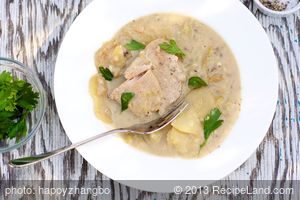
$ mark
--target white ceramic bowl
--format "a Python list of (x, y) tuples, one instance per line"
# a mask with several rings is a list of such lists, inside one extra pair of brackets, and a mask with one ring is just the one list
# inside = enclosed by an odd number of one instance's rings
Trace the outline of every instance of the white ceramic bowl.
[[(176, 12), (193, 17), (208, 25), (222, 36), (233, 52), (240, 68), (242, 91), (242, 102), (240, 116), (231, 132), (220, 147), (210, 154), (200, 159), (187, 160), (178, 158), (161, 157), (140, 151), (128, 145), (117, 135), (109, 136), (83, 146), (77, 149), (84, 158), (99, 171), (111, 178), (136, 188), (152, 191), (167, 192), (173, 191), (173, 187), (176, 180), (219, 180), (237, 168), (251, 156), (265, 136), (273, 118), (277, 100), (278, 84), (277, 64), (272, 47), (264, 30), (249, 10), (238, 0), (153, 0), (101, 0), (93, 2), (78, 16), (66, 35), (59, 51), (55, 69), (54, 88), (57, 107), (60, 118), (67, 135), (73, 143), (103, 132), (110, 128), (96, 118), (93, 109), (93, 103), (88, 90), (90, 77), (96, 73), (94, 62), (94, 53), (105, 41), (110, 40), (121, 27), (132, 20), (142, 16), (159, 12)], [(128, 180), (173, 180), (156, 184), (157, 182), (134, 181), (128, 182)]]
[(296, 12), (300, 10), (300, 0), (297, 5), (289, 9), (281, 11), (276, 11), (268, 8), (261, 3), (260, 0), (254, 0), (254, 1), (257, 6), (264, 14), (276, 17), (282, 17), (287, 16)]

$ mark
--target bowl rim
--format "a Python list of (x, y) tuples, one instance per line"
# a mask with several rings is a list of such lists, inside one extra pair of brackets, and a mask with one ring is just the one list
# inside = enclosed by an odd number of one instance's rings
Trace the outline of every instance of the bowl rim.
[[(32, 82), (37, 89), (40, 95), (39, 101), (38, 103), (38, 107), (40, 107), (40, 111), (38, 114), (37, 122), (35, 123), (30, 131), (27, 131), (27, 135), (20, 139), (20, 141), (10, 146), (9, 146), (2, 148), (0, 146), (0, 153), (4, 153), (18, 148), (22, 146), (29, 140), (34, 136), (40, 126), (45, 113), (46, 107), (46, 94), (42, 84), (37, 74), (32, 70), (24, 64), (16, 60), (10, 58), (2, 57), (0, 55), (0, 62), (4, 61), (13, 64), (13, 68), (29, 77)], [(7, 66), (10, 67), (12, 66)]]
[(287, 10), (280, 11), (276, 11), (269, 8), (263, 5), (260, 0), (254, 0), (254, 1), (258, 7), (260, 9), (266, 13), (267, 14), (271, 14), (273, 16), (279, 16), (283, 17), (287, 15), (292, 14), (299, 10), (300, 10), (300, 2), (292, 8)]

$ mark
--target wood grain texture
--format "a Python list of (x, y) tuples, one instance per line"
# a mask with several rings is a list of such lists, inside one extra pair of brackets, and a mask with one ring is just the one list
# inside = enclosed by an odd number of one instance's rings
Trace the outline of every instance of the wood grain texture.
[[(77, 186), (84, 186), (87, 180), (105, 180), (109, 179), (89, 165), (75, 150), (28, 168), (11, 170), (6, 164), (10, 159), (25, 155), (36, 154), (48, 151), (70, 144), (68, 139), (60, 123), (55, 104), (53, 89), (53, 76), (55, 63), (59, 47), (66, 32), (76, 17), (92, 0), (0, 0), (0, 56), (13, 58), (22, 62), (37, 72), (46, 90), (48, 103), (46, 113), (39, 132), (24, 146), (19, 149), (8, 153), (0, 154), (0, 180), (80, 180)], [(227, 180), (248, 180), (250, 185), (256, 185), (256, 180), (280, 180), (283, 186), (286, 180), (300, 180), (300, 149), (299, 145), (300, 133), (300, 24), (300, 12), (283, 18), (274, 18), (266, 16), (257, 10), (250, 0), (242, 1), (254, 14), (261, 23), (269, 36), (278, 60), (279, 78), (279, 98), (273, 122), (265, 138), (257, 150), (242, 166), (225, 178)], [(113, 191), (107, 199), (215, 199), (208, 195), (189, 195), (159, 194), (140, 191), (121, 185), (113, 181), (104, 182)], [(72, 196), (68, 199), (92, 199), (92, 196)], [(233, 196), (220, 196), (216, 199), (241, 199)], [(49, 199), (38, 195), (37, 199)], [(0, 199), (4, 199), (4, 195), (0, 193)], [(24, 197), (24, 199), (34, 199), (34, 197)], [(60, 197), (48, 198), (55, 199)]]

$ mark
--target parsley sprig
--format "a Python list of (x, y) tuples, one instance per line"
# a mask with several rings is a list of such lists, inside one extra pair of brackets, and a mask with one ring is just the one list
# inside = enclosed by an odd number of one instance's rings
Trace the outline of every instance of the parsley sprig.
[(99, 67), (99, 72), (101, 73), (103, 78), (108, 81), (112, 81), (114, 77), (113, 73), (107, 68), (105, 68), (102, 66)]
[(31, 84), (23, 80), (16, 79), (12, 77), (11, 73), (4, 71), (0, 75), (0, 140), (16, 138), (18, 140), (27, 134), (27, 129), (26, 120), (31, 111), (35, 108), (38, 102), (39, 93), (33, 91)]
[(121, 99), (121, 110), (122, 112), (128, 109), (129, 102), (130, 102), (135, 95), (134, 93), (130, 92), (124, 92), (123, 94), (122, 92)]
[(193, 76), (195, 77), (191, 77), (188, 82), (189, 87), (194, 88), (194, 89), (196, 88), (205, 87), (203, 86), (208, 86), (208, 85), (204, 80), (197, 76)]
[(222, 120), (220, 120), (221, 112), (218, 108), (215, 108), (211, 110), (209, 114), (208, 113), (204, 119), (204, 123), (203, 121), (204, 127), (204, 134), (205, 142), (199, 147), (202, 148), (206, 143), (206, 142), (212, 133), (223, 124), (224, 121)]
[(219, 119), (222, 113), (221, 112), (218, 108), (215, 108), (210, 111), (210, 112), (204, 119), (204, 135), (206, 140), (208, 139), (212, 132), (216, 130), (218, 128), (223, 124), (223, 120), (221, 120)]
[(141, 50), (145, 49), (145, 45), (135, 40), (131, 40), (130, 42), (125, 45), (125, 48), (130, 51), (134, 51)]
[(180, 58), (183, 59), (185, 57), (185, 53), (178, 47), (175, 40), (170, 40), (169, 43), (165, 42), (159, 45), (161, 49), (165, 51), (170, 54), (175, 55)]

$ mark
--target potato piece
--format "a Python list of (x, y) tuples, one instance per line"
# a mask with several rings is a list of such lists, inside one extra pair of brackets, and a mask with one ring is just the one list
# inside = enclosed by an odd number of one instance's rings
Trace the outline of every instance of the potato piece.
[(162, 129), (151, 134), (147, 135), (147, 139), (149, 139), (149, 142), (153, 144), (157, 144), (160, 143), (164, 135), (165, 136), (167, 134), (170, 129), (171, 126), (166, 126), (166, 127)]
[(200, 138), (194, 135), (186, 133), (184, 133), (174, 128), (172, 128), (168, 133), (167, 137), (167, 141), (168, 145), (172, 146), (178, 153), (184, 155), (188, 157), (196, 156), (198, 154), (200, 146)]
[(208, 88), (200, 88), (202, 89), (197, 89), (190, 92), (186, 98), (186, 100), (189, 104), (188, 108), (172, 122), (172, 126), (180, 131), (187, 133), (193, 134), (197, 136), (200, 135), (201, 138), (204, 142), (203, 129), (202, 122), (204, 118), (209, 112), (211, 109), (215, 107), (215, 101), (213, 96), (209, 90)]
[(204, 118), (209, 112), (209, 111), (215, 107), (215, 100), (213, 95), (211, 91), (207, 87), (203, 87), (203, 88), (193, 90), (187, 95), (186, 100), (194, 109), (199, 115), (201, 120), (201, 122)]
[(156, 144), (160, 142), (162, 137), (163, 133), (159, 131), (156, 132), (151, 134), (150, 134), (148, 138), (150, 143), (152, 144), (155, 143)]
[(113, 63), (116, 67), (120, 67), (121, 68), (125, 66), (126, 60), (125, 55), (124, 57), (126, 50), (123, 46), (119, 45), (115, 47), (113, 51), (112, 56)]
[(110, 42), (105, 42), (102, 46), (102, 47), (97, 50), (94, 57), (95, 63), (95, 65), (98, 71), (98, 67), (101, 65), (106, 67), (110, 65), (111, 65), (111, 63), (110, 56), (113, 50), (116, 45), (116, 42), (114, 41), (108, 41)]
[(144, 137), (149, 144), (151, 145), (155, 144), (159, 144), (162, 140), (164, 136), (165, 137), (168, 133), (172, 126), (169, 125), (160, 130), (148, 135), (144, 135)]
[(95, 64), (98, 71), (99, 66), (103, 66), (109, 68), (117, 78), (120, 74), (122, 69), (125, 65), (128, 59), (130, 59), (125, 56), (126, 49), (122, 46), (116, 41), (111, 41), (104, 43), (102, 47), (96, 51), (95, 56)]
[(183, 133), (174, 128), (172, 128), (168, 133), (167, 140), (168, 144), (174, 147), (179, 153), (184, 154), (188, 153), (189, 140), (188, 135), (189, 134)]
[(197, 135), (199, 135), (203, 133), (201, 125), (201, 121), (199, 117), (199, 114), (195, 111), (193, 106), (191, 105), (179, 116), (173, 121), (171, 125), (175, 128), (183, 132), (192, 134)]
[(105, 96), (107, 88), (106, 87), (105, 83), (101, 77), (100, 79), (98, 75), (94, 75), (90, 80), (89, 85), (89, 91), (91, 95), (94, 102), (94, 110), (96, 117), (105, 122), (106, 123), (111, 123), (112, 121), (110, 115), (111, 117), (111, 115), (110, 111), (106, 105), (106, 100), (107, 100)]

